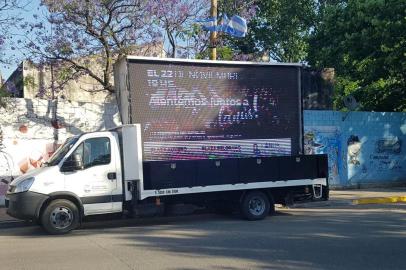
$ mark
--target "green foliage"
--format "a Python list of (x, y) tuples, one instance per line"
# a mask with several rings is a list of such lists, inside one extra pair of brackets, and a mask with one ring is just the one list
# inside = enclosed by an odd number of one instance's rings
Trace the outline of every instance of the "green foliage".
[(320, 22), (315, 29), (314, 33), (310, 39), (309, 54), (309, 64), (318, 67), (335, 67), (337, 79), (335, 104), (339, 110), (344, 107), (341, 101), (343, 95), (353, 94), (361, 104), (361, 110), (388, 111), (406, 111), (406, 0), (350, 0), (335, 4), (326, 4), (320, 12)]
[[(322, 69), (328, 67), (334, 68), (336, 76), (335, 81), (334, 108), (339, 109), (344, 109), (343, 98), (348, 95), (354, 95), (360, 104), (360, 110), (390, 111), (406, 111), (406, 0), (300, 0), (296, 1), (282, 0), (251, 1), (256, 8), (256, 15), (252, 17), (248, 25), (248, 36), (240, 39), (224, 36), (223, 43), (233, 50), (234, 54), (260, 56), (267, 54), (274, 60), (282, 62), (307, 62), (313, 67)], [(221, 11), (230, 14), (238, 14), (239, 8), (232, 1), (224, 0), (220, 2)]]
[[(226, 60), (230, 61), (233, 60), (234, 51), (232, 48), (225, 46), (217, 48), (217, 60)], [(207, 49), (200, 53), (196, 55), (196, 59), (209, 59), (209, 53), (210, 55), (209, 48), (207, 48)]]
[(57, 81), (61, 82), (66, 81), (67, 81), (73, 78), (75, 74), (75, 70), (71, 67), (69, 66), (67, 67), (63, 66), (59, 68), (57, 73), (56, 76)]
[[(343, 97), (353, 94), (360, 104), (360, 110), (390, 111), (406, 111), (406, 0), (254, 0), (250, 1), (236, 0), (219, 0), (219, 14), (238, 15), (248, 19), (248, 32), (246, 38), (236, 38), (223, 34), (219, 34), (217, 52), (219, 60), (258, 59), (265, 55), (278, 62), (304, 62), (315, 68), (335, 68), (334, 108), (344, 110)], [(57, 75), (57, 79), (63, 81), (75, 76), (75, 72), (86, 74), (98, 81), (107, 91), (114, 92), (110, 79), (113, 57), (118, 54), (129, 53), (131, 46), (145, 42), (158, 42), (162, 36), (168, 37), (172, 49), (171, 55), (175, 56), (208, 59), (208, 32), (201, 30), (201, 25), (193, 23), (195, 17), (206, 17), (206, 1), (196, 1), (199, 7), (197, 13), (191, 1), (176, 0), (176, 6), (170, 1), (141, 1), (139, 6), (132, 1), (42, 1), (50, 12), (49, 20), (53, 25), (53, 35), (58, 38), (48, 39), (44, 29), (40, 28), (33, 33), (42, 37), (32, 44), (46, 44), (37, 48), (39, 55), (46, 55), (53, 59), (60, 59), (76, 68), (72, 70), (61, 70)], [(76, 61), (88, 55), (97, 55), (103, 67), (103, 76), (99, 76), (92, 61)], [(23, 84), (31, 84), (28, 79)], [(46, 52), (41, 52), (42, 48), (46, 48)]]
[(4, 98), (9, 96), (9, 94), (2, 88), (0, 88), (0, 108), (5, 108), (7, 104)]
[(32, 88), (32, 89), (36, 88), (35, 78), (34, 77), (30, 75), (26, 75), (24, 78), (23, 85), (26, 87)]
[(300, 62), (306, 59), (308, 48), (308, 43), (307, 39), (316, 20), (317, 5), (317, 1), (313, 0), (268, 0), (264, 1), (255, 1), (257, 12), (248, 25), (248, 34), (246, 38), (238, 39), (228, 38), (228, 45), (244, 54), (253, 54), (260, 56), (267, 54), (274, 60), (282, 62)]
[[(360, 86), (359, 87), (359, 82), (355, 81), (352, 81), (351, 79), (343, 77), (338, 77), (337, 79), (336, 77), (335, 85), (333, 101), (333, 107), (336, 109), (344, 109), (344, 98), (349, 95), (354, 93)], [(359, 97), (356, 97), (357, 100), (360, 100)]]

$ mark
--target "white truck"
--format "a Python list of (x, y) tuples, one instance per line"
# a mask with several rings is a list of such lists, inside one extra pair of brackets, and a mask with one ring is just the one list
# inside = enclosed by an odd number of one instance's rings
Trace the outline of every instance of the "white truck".
[[(300, 65), (275, 65), (240, 62), (184, 61), (173, 59), (160, 59), (127, 57), (116, 64), (115, 76), (121, 113), (124, 125), (107, 131), (86, 133), (69, 138), (43, 166), (17, 178), (10, 185), (6, 197), (7, 214), (17, 218), (37, 221), (51, 234), (64, 234), (78, 227), (85, 216), (115, 213), (128, 213), (134, 216), (158, 215), (164, 212), (165, 207), (176, 204), (193, 204), (228, 209), (238, 209), (246, 220), (259, 220), (274, 212), (274, 204), (297, 199), (328, 199), (328, 167), (326, 155), (303, 155), (302, 116), (300, 97)], [(252, 68), (259, 73), (254, 77), (255, 83), (269, 86), (267, 80), (277, 71), (280, 77), (273, 79), (289, 86), (275, 91), (276, 86), (272, 85), (267, 89), (255, 85), (249, 88), (244, 80), (252, 80)], [(279, 117), (277, 108), (283, 108), (291, 102), (295, 107), (293, 114), (288, 107)], [(295, 128), (285, 128), (285, 124), (292, 124)], [(207, 83), (208, 77), (214, 81), (213, 85)], [(287, 91), (295, 92), (294, 96), (286, 95)], [(278, 126), (283, 130), (272, 134)], [(284, 72), (292, 75), (284, 78)], [(297, 133), (288, 135), (293, 130)]]

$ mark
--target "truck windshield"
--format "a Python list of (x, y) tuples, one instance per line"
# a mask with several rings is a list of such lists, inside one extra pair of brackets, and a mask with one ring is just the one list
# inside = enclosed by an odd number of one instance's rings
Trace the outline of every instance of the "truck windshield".
[(77, 141), (80, 138), (78, 137), (71, 137), (67, 139), (64, 144), (60, 146), (57, 150), (50, 158), (45, 164), (45, 166), (53, 166), (57, 165)]

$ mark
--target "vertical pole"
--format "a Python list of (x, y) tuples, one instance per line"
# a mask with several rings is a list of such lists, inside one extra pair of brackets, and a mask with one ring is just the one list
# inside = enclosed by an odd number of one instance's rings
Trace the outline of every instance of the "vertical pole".
[[(210, 36), (210, 59), (212, 60), (216, 60), (217, 56), (216, 46), (217, 32), (215, 31), (211, 31)], [(211, 0), (211, 6), (210, 13), (210, 17), (215, 18), (215, 25), (217, 25), (217, 0)]]
[(59, 125), (57, 115), (58, 103), (57, 96), (56, 98), (55, 91), (54, 72), (54, 60), (51, 60), (50, 64), (51, 78), (51, 96), (53, 105), (52, 116), (54, 135), (53, 152), (55, 152), (57, 148), (57, 144), (59, 139), (59, 129), (58, 131)]
[(54, 81), (54, 77), (53, 62), (55, 60), (51, 60), (50, 63), (51, 79), (51, 98), (53, 102), (55, 99), (55, 90)]
[[(59, 138), (59, 127), (57, 115), (58, 103), (58, 99), (55, 94), (55, 88), (54, 67), (55, 59), (49, 59), (50, 61), (51, 81), (51, 95), (53, 108), (52, 109), (52, 120), (51, 122), (53, 126), (53, 130), (54, 140), (53, 147), (52, 151), (54, 152), (57, 150), (57, 146)], [(51, 38), (53, 38), (53, 28), (51, 25)]]

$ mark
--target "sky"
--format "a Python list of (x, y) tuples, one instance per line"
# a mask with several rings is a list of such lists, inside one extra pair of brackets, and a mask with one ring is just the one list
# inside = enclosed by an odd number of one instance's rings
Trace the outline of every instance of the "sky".
[[(20, 23), (23, 23), (24, 21), (33, 22), (38, 22), (38, 19), (36, 20), (34, 19), (34, 15), (38, 15), (38, 18), (46, 18), (44, 17), (47, 12), (46, 8), (40, 6), (41, 0), (18, 0), (25, 3), (26, 3), (23, 9), (20, 9), (11, 13), (14, 17), (22, 18)], [(7, 43), (0, 49), (2, 54), (4, 54), (4, 58), (8, 59), (13, 58), (12, 63), (7, 65), (0, 64), (0, 70), (3, 80), (7, 80), (10, 75), (15, 71), (20, 63), (26, 58), (22, 51), (14, 50), (12, 48), (12, 44)], [(23, 33), (15, 27), (10, 29), (11, 34), (15, 36)], [(168, 42), (165, 38), (165, 49)], [(45, 19), (42, 22), (47, 26)]]
[[(17, 50), (11, 50), (11, 44), (6, 43), (4, 47), (3, 46), (2, 51), (5, 55), (4, 58), (8, 58), (12, 57), (17, 59), (9, 65), (0, 65), (0, 71), (2, 76), (5, 81), (18, 66), (24, 58), (23, 53)], [(25, 0), (27, 4), (25, 6), (23, 10), (19, 10), (14, 12), (11, 12), (12, 16), (23, 18), (24, 20), (33, 21), (34, 14), (44, 13), (44, 9), (40, 5), (40, 0)], [(19, 30), (15, 28), (11, 28), (10, 31), (13, 34), (20, 34)]]

